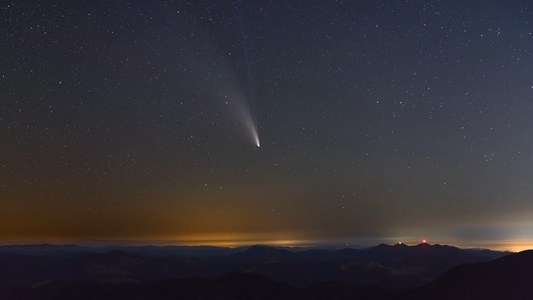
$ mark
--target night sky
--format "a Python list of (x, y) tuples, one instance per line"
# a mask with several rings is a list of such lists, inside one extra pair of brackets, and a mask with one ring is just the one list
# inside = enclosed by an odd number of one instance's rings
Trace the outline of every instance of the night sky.
[(433, 243), (515, 250), (533, 246), (533, 5), (528, 1), (408, 0), (362, 1), (127, 1), (40, 1), (2, 1), (0, 5), (0, 243), (20, 242), (190, 244), (232, 245), (261, 243), (291, 245), (329, 244), (374, 245), (382, 242)]

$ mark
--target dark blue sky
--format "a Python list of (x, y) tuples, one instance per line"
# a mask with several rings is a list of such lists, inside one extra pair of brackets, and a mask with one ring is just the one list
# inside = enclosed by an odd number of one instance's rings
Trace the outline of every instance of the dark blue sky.
[[(89, 2), (59, 1), (13, 1), (0, 4), (0, 238), (4, 241), (55, 241), (136, 240), (142, 242), (279, 242), (372, 243), (422, 240), (468, 246), (525, 247), (531, 237), (533, 142), (533, 54), (532, 5), (526, 1), (312, 1), (94, 1)], [(254, 145), (256, 131), (262, 147)]]

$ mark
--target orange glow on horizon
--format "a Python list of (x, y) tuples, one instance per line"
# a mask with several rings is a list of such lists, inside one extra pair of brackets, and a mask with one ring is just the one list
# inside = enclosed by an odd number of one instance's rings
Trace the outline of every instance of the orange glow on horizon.
[[(27, 244), (50, 244), (63, 245), (67, 244), (82, 245), (124, 245), (139, 246), (146, 245), (163, 246), (167, 245), (184, 246), (207, 246), (230, 247), (250, 246), (259, 244), (277, 246), (297, 246), (301, 247), (340, 246), (359, 248), (375, 246), (382, 243), (389, 244), (404, 244), (408, 246), (414, 246), (418, 244), (415, 238), (400, 242), (395, 238), (394, 242), (389, 239), (329, 239), (313, 238), (304, 235), (281, 233), (260, 233), (256, 234), (246, 233), (220, 233), (216, 234), (176, 235), (154, 236), (125, 236), (109, 237), (87, 236), (83, 237), (75, 236), (51, 236), (29, 237), (20, 236), (0, 238), (0, 245)], [(519, 252), (533, 249), (533, 240), (519, 239), (515, 240), (496, 240), (472, 241), (468, 242), (452, 240), (436, 240), (433, 244), (447, 245), (465, 249), (480, 248), (501, 251)], [(423, 243), (428, 243), (427, 239), (423, 239)]]

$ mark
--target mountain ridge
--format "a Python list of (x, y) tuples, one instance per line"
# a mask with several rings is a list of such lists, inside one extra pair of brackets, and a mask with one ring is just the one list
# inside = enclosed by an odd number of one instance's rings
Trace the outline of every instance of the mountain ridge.
[[(164, 278), (177, 279), (192, 277), (214, 278), (230, 272), (254, 272), (300, 288), (323, 282), (333, 281), (354, 285), (365, 285), (370, 284), (398, 291), (426, 284), (448, 269), (459, 264), (488, 261), (493, 257), (503, 256), (509, 254), (501, 252), (474, 252), (454, 247), (426, 244), (413, 246), (403, 245), (381, 245), (360, 249), (313, 249), (281, 247), (261, 245), (231, 249), (204, 247), (198, 248), (166, 247), (162, 248), (150, 246), (138, 247), (107, 247), (95, 248), (79, 246), (55, 246), (47, 245), (0, 247), (0, 292), (12, 288), (27, 288), (33, 285), (56, 280), (76, 280), (106, 283), (143, 282)], [(198, 253), (187, 254), (192, 250), (198, 250)]]

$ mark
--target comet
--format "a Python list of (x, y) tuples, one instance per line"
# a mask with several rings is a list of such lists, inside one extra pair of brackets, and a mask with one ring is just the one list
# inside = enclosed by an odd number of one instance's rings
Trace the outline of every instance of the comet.
[[(239, 19), (239, 27), (242, 39), (243, 53), (246, 70), (246, 79), (247, 89), (246, 93), (252, 105), (254, 105), (255, 101), (255, 90), (253, 84), (253, 76), (251, 59), (250, 57), (246, 31), (244, 10), (243, 9), (241, 1), (239, 0), (238, 5), (236, 6), (238, 21)], [(250, 108), (248, 111), (249, 115), (249, 124), (251, 124), (250, 132), (257, 147), (260, 148), (259, 136), (251, 112)]]
[(234, 68), (226, 61), (227, 57), (210, 35), (205, 35), (200, 32), (183, 44), (189, 46), (180, 48), (179, 55), (182, 65), (187, 71), (187, 76), (193, 86), (202, 85), (201, 93), (204, 99), (215, 106), (237, 130), (239, 136), (253, 145), (260, 147), (260, 141), (256, 123), (250, 105), (253, 105), (254, 99), (254, 92), (251, 78), (250, 61), (245, 50), (245, 63), (247, 67), (247, 77), (248, 89), (244, 89), (242, 82), (237, 75)]
[(246, 119), (248, 119), (247, 123), (246, 121), (247, 127), (247, 131), (252, 143), (254, 143), (259, 149), (260, 145), (260, 142), (258, 133), (257, 128), (254, 121), (250, 111), (247, 111), (247, 114)]
[(256, 145), (259, 148), (260, 147), (260, 143), (259, 138), (257, 131), (257, 130), (254, 125), (254, 127), (250, 130), (252, 130), (252, 135)]
[(243, 92), (237, 90), (233, 90), (232, 97), (227, 97), (231, 99), (231, 100), (225, 102), (230, 115), (233, 115), (233, 118), (236, 119), (236, 125), (241, 128), (238, 130), (244, 132), (245, 139), (260, 148), (260, 143), (259, 136), (256, 124), (245, 96)]

